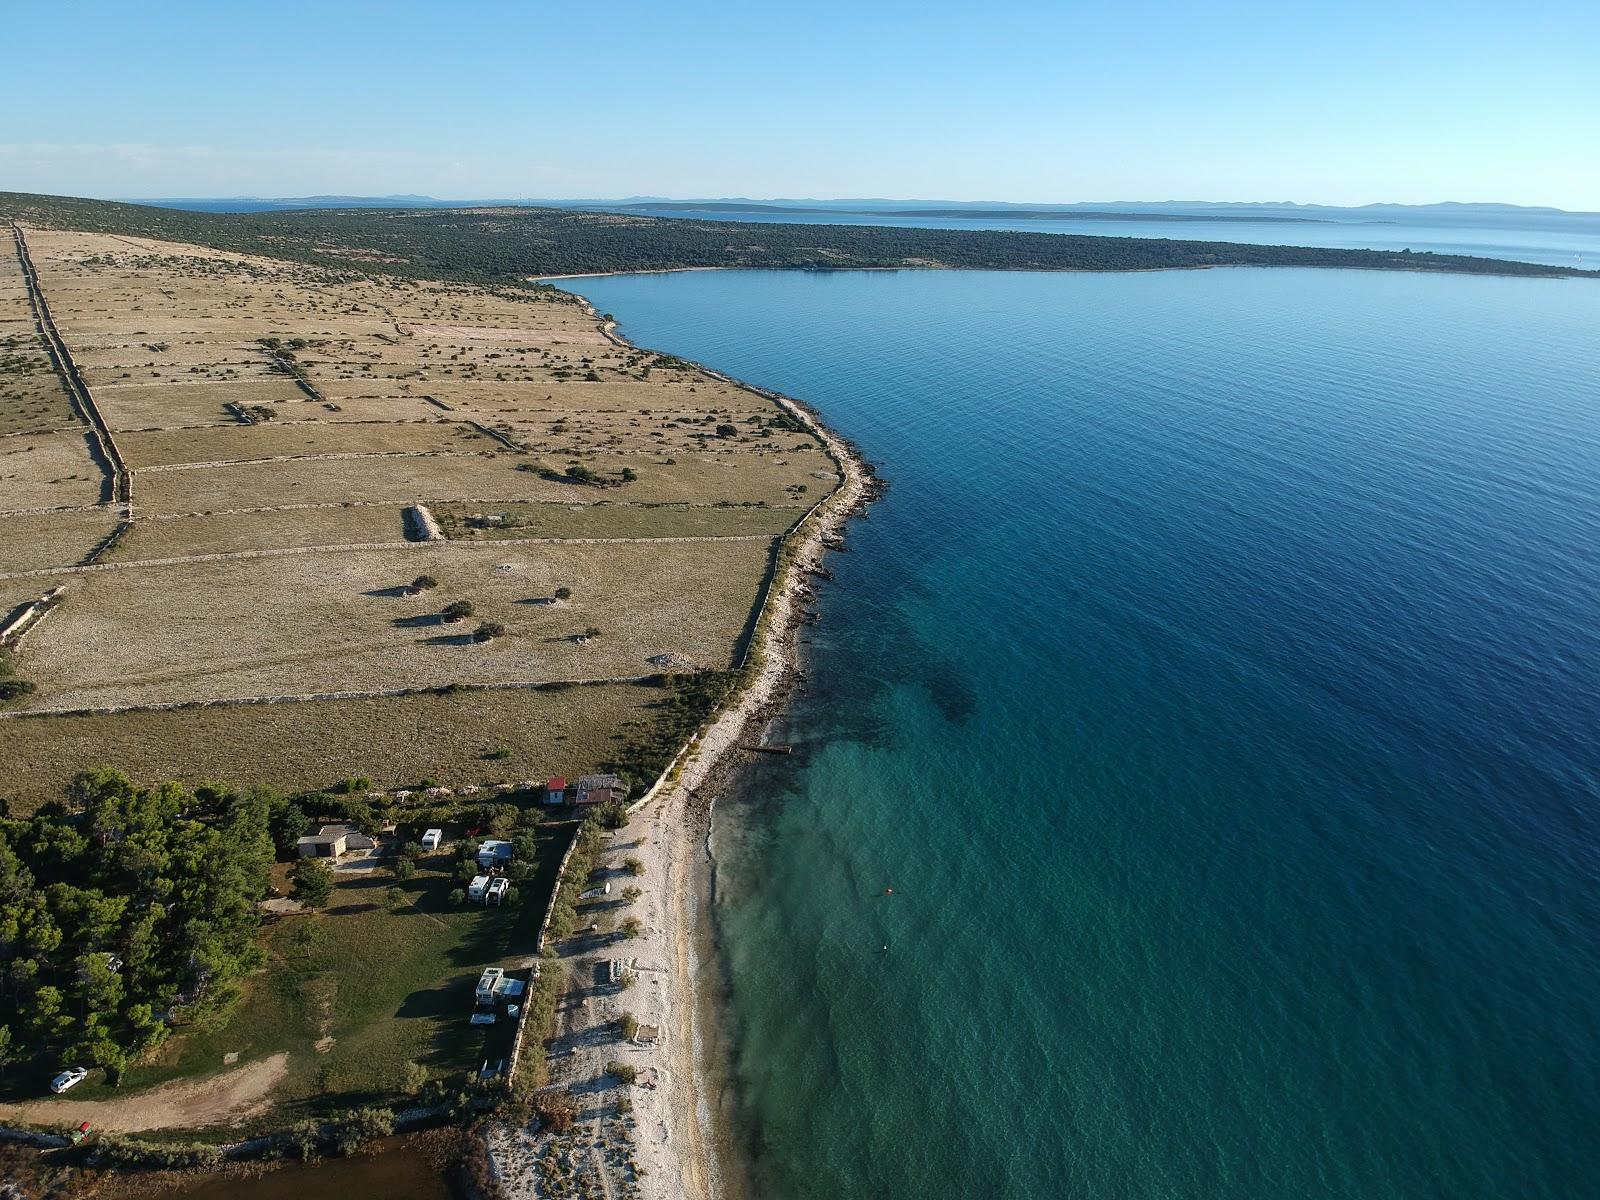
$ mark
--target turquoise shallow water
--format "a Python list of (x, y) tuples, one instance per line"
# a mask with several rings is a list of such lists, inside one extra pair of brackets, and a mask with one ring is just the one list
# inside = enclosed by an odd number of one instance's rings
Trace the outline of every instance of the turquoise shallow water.
[(719, 908), (739, 1077), (763, 1197), (1579, 1197), (1600, 1188), (1600, 744), (1600, 285), (1377, 273), (1234, 270), (1136, 275), (710, 273), (581, 281), (581, 289), (638, 341), (807, 398), (881, 466), (893, 487), (837, 556), (808, 651), (811, 681), (783, 730), (797, 754), (761, 764), (718, 820)]

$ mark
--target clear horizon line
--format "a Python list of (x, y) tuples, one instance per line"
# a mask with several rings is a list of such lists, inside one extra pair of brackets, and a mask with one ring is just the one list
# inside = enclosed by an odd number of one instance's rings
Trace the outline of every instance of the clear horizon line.
[(218, 202), (241, 201), (280, 202), (319, 200), (417, 200), (452, 206), (495, 203), (548, 204), (751, 203), (778, 205), (813, 204), (876, 204), (1001, 206), (1023, 208), (1057, 208), (1143, 205), (1323, 209), (1354, 211), (1372, 208), (1420, 209), (1441, 207), (1490, 208), (1555, 213), (1578, 216), (1600, 215), (1600, 209), (1592, 210), (1488, 200), (1442, 200), (1421, 202), (1371, 201), (1360, 204), (1338, 204), (1315, 201), (1279, 200), (1126, 199), (1114, 200), (1014, 200), (871, 196), (837, 197), (706, 195), (545, 196), (480, 194), (451, 198), (419, 193), (316, 192), (312, 193), (269, 195), (242, 193), (227, 195), (188, 195), (171, 193), (145, 196), (111, 195), (72, 197), (65, 193), (53, 193), (61, 197), (148, 204), (177, 200)]

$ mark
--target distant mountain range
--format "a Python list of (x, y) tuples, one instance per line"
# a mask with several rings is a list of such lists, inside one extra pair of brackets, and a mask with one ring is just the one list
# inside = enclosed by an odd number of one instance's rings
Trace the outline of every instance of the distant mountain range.
[(356, 208), (462, 208), (504, 206), (649, 212), (660, 216), (676, 213), (849, 215), (966, 218), (982, 216), (1048, 220), (1107, 219), (1186, 221), (1281, 221), (1304, 222), (1414, 220), (1420, 217), (1592, 217), (1598, 214), (1570, 212), (1556, 208), (1492, 203), (1444, 202), (1421, 205), (1378, 203), (1359, 206), (1316, 205), (1285, 201), (1247, 202), (1178, 201), (1041, 204), (995, 201), (896, 200), (881, 198), (756, 200), (751, 198), (679, 199), (645, 196), (579, 199), (491, 198), (449, 200), (413, 194), (370, 197), (335, 195), (283, 198), (246, 197), (140, 199), (134, 203), (202, 211), (231, 212)]

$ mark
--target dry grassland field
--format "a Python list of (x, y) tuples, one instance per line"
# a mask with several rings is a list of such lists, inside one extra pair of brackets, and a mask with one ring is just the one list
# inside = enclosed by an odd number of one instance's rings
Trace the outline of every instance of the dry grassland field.
[[(39, 688), (26, 708), (81, 709), (283, 694), (313, 694), (466, 683), (638, 677), (656, 672), (649, 658), (678, 653), (704, 666), (726, 669), (759, 585), (771, 539), (672, 542), (463, 546), (449, 544), (323, 553), (317, 551), (108, 569), (43, 580), (67, 585), (66, 600), (25, 642), (18, 669)], [(470, 619), (447, 623), (440, 611), (453, 600), (467, 600), (476, 610)], [(409, 598), (399, 592), (423, 572), (439, 579), (440, 587)], [(487, 620), (504, 625), (505, 635), (477, 643), (472, 632)], [(549, 602), (561, 586), (573, 591), (569, 601)]]
[(0, 511), (8, 513), (21, 510), (61, 507), (86, 507), (100, 502), (104, 489), (104, 476), (93, 460), (87, 433), (79, 428), (60, 432), (14, 435), (0, 441)]
[(498, 505), (448, 503), (433, 505), (432, 512), (451, 540), (507, 540), (537, 538), (644, 538), (678, 536), (720, 537), (764, 535), (783, 535), (799, 518), (799, 510), (748, 505), (711, 506), (676, 504), (611, 505), (604, 502), (581, 505), (553, 502), (516, 502)]
[(22, 514), (8, 514), (0, 518), (0, 563), (6, 571), (25, 571), (72, 566), (81, 561), (112, 534), (119, 522), (115, 514), (103, 507)]
[(135, 778), (176, 779), (190, 786), (219, 776), (219, 762), (230, 765), (230, 779), (241, 785), (263, 784), (290, 791), (315, 788), (370, 771), (373, 761), (382, 761), (390, 778), (413, 783), (428, 776), (479, 785), (547, 778), (606, 760), (634, 722), (649, 722), (662, 695), (659, 688), (628, 684), (607, 684), (550, 691), (490, 690), (289, 704), (209, 707), (11, 720), (4, 731), (8, 769), (45, 796), (59, 796), (82, 760), (115, 762)]
[[(725, 669), (737, 660), (781, 535), (840, 478), (815, 435), (769, 401), (674, 359), (612, 343), (578, 301), (546, 290), (497, 290), (352, 275), (143, 239), (25, 229), (42, 297), (129, 474), (131, 505), (114, 504), (111, 467), (47, 355), (11, 239), (0, 247), (0, 609), (10, 612), (60, 585), (61, 601), (8, 650), (12, 675), (34, 686), (0, 712), (0, 760), (26, 764), (8, 783), (24, 806), (53, 796), (76, 769), (107, 762), (146, 777), (212, 777), (303, 785), (359, 774), (399, 787), (426, 773), (446, 783), (480, 780), (473, 739), (513, 748), (522, 770), (580, 772), (604, 760), (604, 742), (641, 711), (635, 679), (660, 672), (659, 659)], [(611, 680), (615, 686), (459, 693), (453, 698), (369, 695), (458, 684), (535, 684)], [(582, 698), (586, 738), (569, 745), (563, 713)], [(441, 613), (454, 600), (471, 604), (471, 616), (448, 623)], [(418, 504), (436, 513), (437, 532), (407, 514)], [(405, 586), (425, 574), (439, 586), (410, 595)], [(284, 696), (317, 698), (265, 705), (250, 701)], [(149, 708), (224, 701), (174, 712)]]
[(107, 557), (107, 562), (136, 561), (290, 548), (403, 542), (407, 535), (402, 504), (337, 504), (317, 507), (253, 510), (202, 516), (149, 517), (136, 522)]

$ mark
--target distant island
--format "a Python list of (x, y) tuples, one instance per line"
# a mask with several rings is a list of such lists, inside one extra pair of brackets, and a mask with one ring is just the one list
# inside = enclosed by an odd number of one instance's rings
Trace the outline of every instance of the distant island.
[(200, 212), (107, 201), (0, 192), (0, 217), (59, 228), (149, 237), (357, 272), (491, 284), (524, 284), (539, 277), (697, 268), (827, 269), (924, 268), (1048, 271), (1126, 271), (1238, 266), (1270, 266), (1400, 270), (1547, 277), (1596, 275), (1573, 268), (1458, 255), (990, 230), (931, 229), (881, 225), (746, 223), (563, 208), (499, 207), (444, 209), (417, 207), (267, 211), (247, 213)]
[(1063, 221), (1105, 219), (1165, 222), (1329, 223), (1328, 217), (1231, 212), (1179, 212), (1110, 207), (1103, 208), (1004, 206), (983, 205), (968, 207), (923, 206), (896, 208), (853, 206), (848, 201), (814, 205), (731, 201), (645, 201), (594, 202), (592, 206), (601, 211), (634, 211), (669, 215), (679, 213), (774, 214), (864, 216), (879, 218), (991, 219), (1001, 217), (1019, 220)]
[(602, 197), (571, 199), (484, 196), (449, 199), (408, 193), (372, 196), (330, 194), (293, 197), (115, 197), (116, 202), (213, 212), (252, 212), (301, 209), (516, 207), (709, 213), (947, 217), (956, 214), (977, 218), (1050, 219), (1160, 219), (1257, 222), (1387, 222), (1435, 217), (1456, 222), (1465, 217), (1496, 219), (1592, 219), (1600, 214), (1549, 207), (1486, 202), (1439, 202), (1423, 204), (1372, 203), (1354, 206), (1275, 201), (1107, 201), (1060, 203), (969, 200), (899, 200), (874, 198), (834, 199), (721, 197), (677, 198), (654, 196)]

